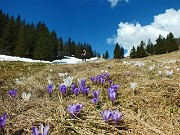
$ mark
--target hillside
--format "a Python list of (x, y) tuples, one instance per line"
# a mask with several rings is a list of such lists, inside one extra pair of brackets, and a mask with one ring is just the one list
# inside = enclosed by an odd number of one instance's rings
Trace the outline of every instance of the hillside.
[[(8, 62), (0, 62), (0, 88), (0, 107), (1, 105), (0, 115), (7, 113), (7, 118), (5, 130), (5, 134), (10, 135), (26, 135), (32, 133), (32, 126), (38, 127), (41, 123), (45, 125), (49, 124), (49, 129), (48, 133), (51, 135), (65, 135), (69, 134), (74, 135), (91, 135), (95, 134), (116, 135), (122, 134), (123, 135), (179, 135), (180, 131), (180, 70), (180, 52), (173, 52), (173, 53), (156, 56), (152, 56), (140, 59), (131, 59), (127, 58), (122, 60), (109, 60), (101, 62), (91, 62), (75, 64), (54, 64), (42, 63)], [(59, 86), (63, 81), (63, 77), (61, 77), (59, 73), (68, 73), (68, 75), (73, 76), (73, 83), (78, 84), (78, 79), (86, 78), (86, 86), (90, 88), (89, 94), (84, 96), (81, 92), (78, 96), (73, 95), (69, 87), (67, 95), (63, 95), (59, 90)], [(104, 121), (99, 112), (110, 109), (112, 111), (116, 109), (123, 114), (123, 119), (116, 123), (111, 120), (107, 122)], [(68, 105), (73, 103), (79, 103), (83, 104), (83, 108), (75, 118), (72, 118), (67, 110)], [(108, 89), (110, 85), (107, 80), (112, 80), (113, 84), (119, 85), (118, 92), (113, 104), (108, 96)], [(101, 70), (108, 70), (109, 76), (105, 80), (104, 84), (91, 82), (90, 77), (94, 77), (105, 73)], [(99, 101), (98, 105), (92, 104), (92, 90), (100, 90)], [(28, 101), (24, 101), (21, 97), (22, 92), (30, 92), (31, 95)], [(8, 95), (8, 91), (13, 89), (17, 89), (17, 98), (12, 98)], [(47, 89), (48, 82), (55, 85), (51, 96), (48, 94)], [(129, 82), (136, 82), (137, 86), (133, 92)], [(172, 75), (167, 75), (167, 71), (173, 71)], [(162, 71), (159, 76), (158, 71)]]

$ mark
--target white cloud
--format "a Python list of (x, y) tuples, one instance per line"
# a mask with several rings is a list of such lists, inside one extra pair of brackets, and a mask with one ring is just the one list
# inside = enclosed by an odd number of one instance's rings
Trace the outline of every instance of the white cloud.
[[(152, 43), (155, 43), (156, 37), (157, 39), (160, 33), (164, 38), (170, 32), (172, 32), (176, 38), (180, 36), (180, 9), (176, 11), (177, 10), (171, 9), (167, 9), (165, 12), (165, 13), (154, 16), (154, 21), (150, 24), (145, 26), (141, 26), (141, 24), (137, 23), (131, 23), (125, 22), (127, 23), (120, 22), (119, 27), (117, 30), (117, 35), (107, 39), (107, 40), (107, 43), (111, 44), (117, 42), (126, 49), (128, 50), (128, 53), (125, 55), (129, 55), (130, 51), (131, 50), (133, 46), (138, 46), (142, 40), (146, 42), (146, 44), (149, 38), (150, 38)], [(108, 41), (112, 41), (110, 42), (108, 42)]]
[[(109, 0), (107, 1), (111, 3), (111, 7), (115, 7), (118, 3), (118, 2), (123, 1), (123, 0)], [(129, 2), (129, 0), (124, 0), (126, 2)]]

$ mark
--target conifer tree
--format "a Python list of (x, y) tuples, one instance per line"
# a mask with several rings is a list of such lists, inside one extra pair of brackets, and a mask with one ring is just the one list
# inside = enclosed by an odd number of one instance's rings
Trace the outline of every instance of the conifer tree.
[(153, 55), (154, 53), (154, 47), (150, 39), (149, 39), (146, 47), (146, 51), (149, 55)]
[(109, 58), (109, 54), (107, 50), (106, 51), (104, 55), (104, 58), (107, 59)]
[(58, 44), (57, 43), (57, 39), (56, 32), (54, 31), (50, 33), (49, 45), (48, 46), (49, 50), (47, 52), (49, 57), (49, 61), (50, 59), (51, 61), (57, 58), (57, 54), (56, 56), (57, 52)]
[(156, 44), (154, 46), (154, 53), (157, 54), (161, 54), (166, 53), (165, 41), (165, 37), (164, 39), (161, 34), (160, 34), (158, 38), (156, 40)]
[(3, 32), (1, 40), (2, 54), (10, 55), (12, 56), (14, 55), (15, 41), (15, 32), (14, 21), (14, 17), (12, 16), (9, 20), (4, 29)]
[(120, 59), (121, 58), (120, 53), (120, 47), (118, 43), (116, 43), (114, 51), (114, 59)]
[(32, 22), (30, 25), (29, 23), (26, 27), (27, 35), (27, 44), (26, 44), (28, 49), (27, 50), (26, 57), (31, 58), (33, 58), (33, 54), (35, 46), (37, 42), (37, 35), (36, 31), (35, 26)]
[(131, 48), (130, 57), (132, 58), (136, 58), (137, 56), (135, 47), (133, 46), (132, 50)]
[(27, 50), (27, 45), (26, 47), (27, 43), (27, 34), (25, 21), (23, 24), (22, 22), (20, 29), (18, 37), (16, 42), (15, 51), (14, 49), (15, 56), (24, 57), (26, 56)]
[(167, 36), (166, 39), (166, 52), (171, 52), (179, 49), (176, 39), (174, 37), (173, 33), (170, 32)]
[(57, 39), (57, 57), (58, 59), (62, 59), (64, 57), (63, 50), (63, 45), (64, 47), (63, 43), (63, 39), (61, 37)]
[(121, 59), (124, 58), (124, 48), (122, 46), (120, 49), (120, 57)]
[(53, 55), (52, 52), (53, 49), (52, 48), (54, 47), (49, 44), (50, 36), (49, 31), (45, 24), (40, 22), (37, 25), (37, 43), (36, 43), (33, 55), (34, 59), (45, 60), (52, 60), (51, 54), (52, 55)]
[(141, 41), (140, 45), (138, 47), (137, 45), (137, 50), (136, 54), (137, 58), (140, 58), (148, 56), (147, 55), (146, 50), (145, 49), (146, 45), (144, 41)]

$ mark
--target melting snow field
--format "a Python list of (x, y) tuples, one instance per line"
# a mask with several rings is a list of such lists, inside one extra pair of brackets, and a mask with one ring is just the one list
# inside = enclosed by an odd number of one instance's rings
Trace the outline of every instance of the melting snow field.
[[(36, 62), (47, 63), (51, 63), (66, 64), (73, 64), (82, 63), (82, 59), (77, 59), (79, 58), (64, 56), (66, 57), (60, 60), (55, 60), (51, 62), (49, 61), (38, 60), (34, 60), (29, 58), (24, 58), (12, 56), (2, 55), (0, 55), (0, 61), (14, 61), (29, 62)], [(99, 59), (96, 57), (88, 59), (87, 58), (87, 62), (95, 62), (95, 61), (97, 62), (102, 60), (103, 59)]]

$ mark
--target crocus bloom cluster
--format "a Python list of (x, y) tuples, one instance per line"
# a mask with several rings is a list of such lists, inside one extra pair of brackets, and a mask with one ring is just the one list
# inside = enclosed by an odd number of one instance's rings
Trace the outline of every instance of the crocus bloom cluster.
[(17, 90), (15, 89), (14, 90), (10, 90), (9, 89), (8, 94), (11, 96), (9, 97), (16, 98), (17, 94)]
[(112, 120), (116, 123), (121, 120), (122, 120), (123, 116), (123, 114), (118, 112), (118, 110), (114, 110), (112, 113), (110, 110), (104, 110), (106, 111), (102, 111), (100, 112), (101, 116), (104, 120), (106, 122), (110, 120), (112, 117)]
[(96, 104), (97, 104), (99, 100), (99, 96), (100, 92), (99, 90), (97, 91), (93, 90), (92, 92), (94, 97), (92, 100), (93, 103)]
[(83, 105), (78, 103), (76, 104), (72, 103), (72, 105), (68, 105), (67, 109), (73, 119), (79, 112), (80, 112), (83, 106)]
[(32, 127), (32, 131), (33, 131), (32, 135), (47, 135), (49, 129), (49, 125), (48, 125), (44, 128), (43, 124), (40, 124), (39, 131), (36, 127)]
[(0, 130), (3, 130), (5, 127), (6, 120), (7, 116), (5, 112), (4, 115), (0, 116)]
[(100, 82), (101, 84), (105, 84), (104, 83), (106, 80), (107, 79), (109, 78), (109, 74), (106, 70), (105, 74), (104, 72), (101, 74), (94, 77), (90, 77), (90, 78), (93, 83), (97, 83)]
[(112, 84), (110, 88), (108, 88), (108, 95), (113, 103), (114, 101), (117, 96), (117, 91), (119, 87), (119, 85), (114, 84), (113, 86)]

